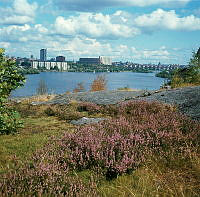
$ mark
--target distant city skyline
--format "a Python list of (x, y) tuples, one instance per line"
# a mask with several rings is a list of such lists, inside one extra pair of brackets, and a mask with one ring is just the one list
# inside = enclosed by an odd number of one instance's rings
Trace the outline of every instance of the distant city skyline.
[(6, 49), (6, 54), (17, 57), (30, 57), (32, 54), (35, 58), (40, 59), (40, 49), (48, 49), (47, 60), (59, 56), (65, 56), (67, 60), (74, 60), (78, 61), (81, 56), (82, 58), (104, 56), (111, 57), (113, 61), (128, 61), (142, 63), (156, 63), (160, 62), (164, 64), (188, 64), (193, 50), (198, 50), (200, 43), (200, 1), (194, 0), (96, 0), (89, 0), (85, 1), (81, 0), (2, 0), (0, 3), (0, 10), (1, 14), (0, 23), (0, 47)]

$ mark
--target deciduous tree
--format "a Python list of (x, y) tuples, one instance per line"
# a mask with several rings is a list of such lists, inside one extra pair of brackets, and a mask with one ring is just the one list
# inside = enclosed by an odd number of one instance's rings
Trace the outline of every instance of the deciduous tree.
[(14, 90), (18, 87), (22, 86), (25, 80), (24, 76), (20, 74), (18, 70), (14, 61), (8, 60), (5, 58), (4, 53), (4, 49), (0, 49), (0, 134), (8, 134), (16, 132), (19, 127), (21, 126), (21, 122), (19, 120), (19, 114), (15, 111), (7, 107), (5, 103), (10, 94), (12, 90)]

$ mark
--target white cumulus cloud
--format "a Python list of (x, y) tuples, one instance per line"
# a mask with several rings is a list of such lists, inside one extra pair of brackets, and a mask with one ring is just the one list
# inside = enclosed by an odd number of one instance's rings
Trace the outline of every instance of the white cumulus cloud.
[(182, 17), (178, 16), (174, 10), (169, 11), (165, 11), (162, 9), (157, 9), (157, 10), (153, 12), (150, 14), (145, 14), (137, 17), (134, 21), (137, 26), (144, 29), (144, 30), (151, 31), (155, 31), (160, 29), (179, 30), (189, 31), (200, 30), (200, 18), (198, 18), (193, 15)]
[(31, 16), (33, 17), (35, 14), (35, 12), (38, 6), (36, 2), (31, 3), (33, 4), (27, 2), (27, 0), (14, 0), (13, 6), (15, 13), (20, 15)]
[(57, 17), (54, 25), (56, 33), (66, 35), (84, 35), (91, 38), (98, 38), (115, 39), (120, 37), (124, 37), (125, 38), (133, 36), (139, 34), (139, 30), (137, 28), (129, 26), (129, 19), (131, 18), (127, 18), (121, 14), (123, 13), (118, 11), (112, 15), (104, 15), (101, 13), (94, 14), (90, 13), (81, 13), (77, 16), (72, 16), (68, 18), (65, 18), (61, 16)]
[[(41, 40), (43, 40), (48, 41), (45, 39), (47, 32), (48, 34), (48, 30), (40, 24), (36, 24), (35, 26), (31, 26), (27, 24), (19, 26), (17, 25), (13, 25), (7, 26), (0, 28), (0, 41), (5, 42), (15, 43), (16, 42), (41, 42)], [(29, 43), (26, 44), (29, 45)]]
[(4, 7), (0, 8), (1, 17), (0, 20), (0, 24), (5, 25), (22, 25), (28, 23), (33, 23), (34, 21), (35, 14), (38, 7), (36, 2), (30, 3), (29, 4), (27, 0), (14, 0), (12, 7)]

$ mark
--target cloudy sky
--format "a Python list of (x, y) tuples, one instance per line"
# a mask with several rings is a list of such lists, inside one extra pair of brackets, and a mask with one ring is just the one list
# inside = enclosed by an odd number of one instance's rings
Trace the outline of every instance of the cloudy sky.
[(46, 47), (48, 51), (48, 59), (60, 55), (65, 55), (69, 61), (73, 59), (77, 60), (81, 57), (89, 57), (108, 56), (112, 57), (114, 61), (129, 61), (141, 63), (170, 63), (187, 64), (189, 60), (193, 50), (197, 50), (200, 45), (200, 0), (0, 0), (0, 47), (6, 49), (6, 54), (22, 57), (30, 57), (31, 53), (35, 57), (39, 58), (39, 50)]

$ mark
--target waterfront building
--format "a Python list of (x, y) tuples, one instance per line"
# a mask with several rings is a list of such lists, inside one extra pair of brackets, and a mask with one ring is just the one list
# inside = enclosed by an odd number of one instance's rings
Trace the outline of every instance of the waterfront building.
[(47, 49), (41, 49), (40, 52), (40, 61), (46, 61), (47, 59)]
[(106, 57), (100, 56), (97, 58), (81, 58), (79, 59), (79, 63), (83, 64), (100, 65), (98, 64), (108, 65), (112, 65), (112, 59), (110, 57)]
[(63, 56), (57, 56), (56, 59), (57, 62), (65, 62), (65, 57)]
[(99, 58), (80, 58), (79, 61), (80, 64), (92, 64), (96, 65), (100, 64), (100, 62)]
[(60, 71), (66, 71), (70, 68), (68, 64), (66, 63), (68, 62), (63, 62), (47, 61), (31, 61), (31, 67), (37, 69), (41, 68), (45, 68), (45, 69), (49, 70), (57, 68)]
[(100, 63), (100, 64), (107, 65), (112, 65), (112, 59), (109, 57), (101, 56), (99, 57)]

